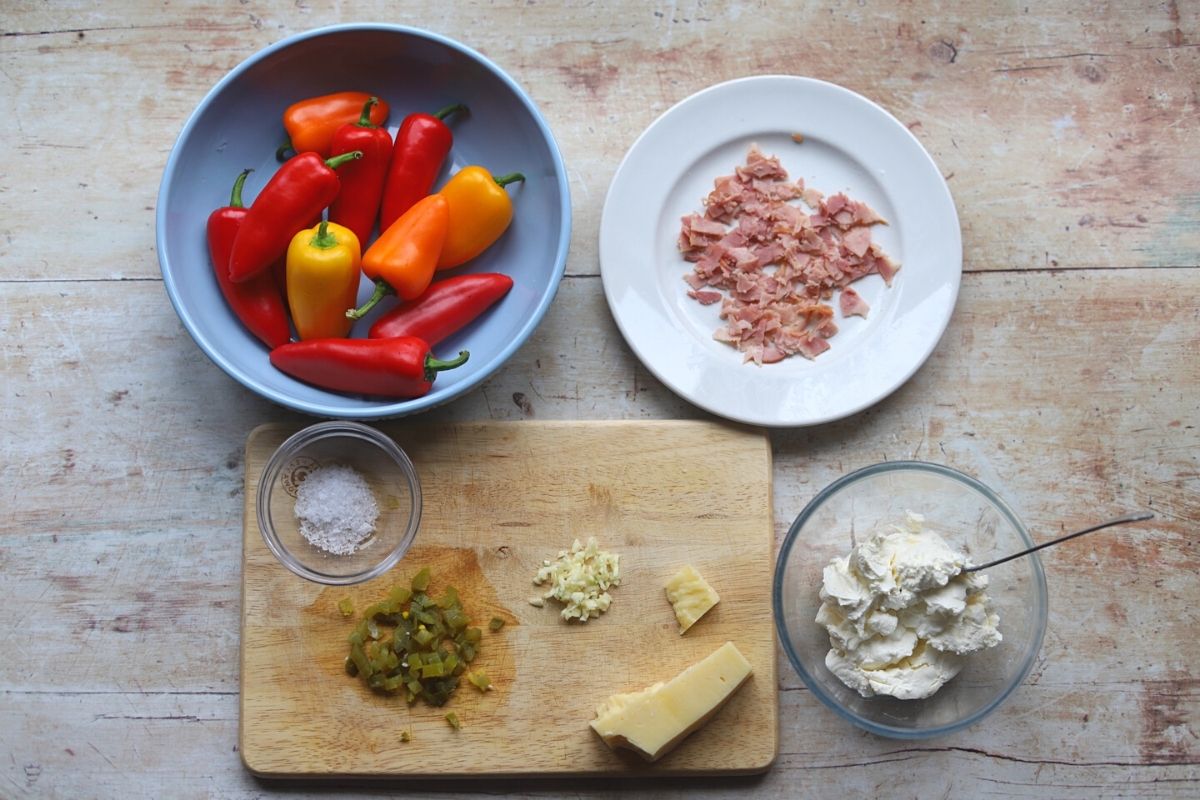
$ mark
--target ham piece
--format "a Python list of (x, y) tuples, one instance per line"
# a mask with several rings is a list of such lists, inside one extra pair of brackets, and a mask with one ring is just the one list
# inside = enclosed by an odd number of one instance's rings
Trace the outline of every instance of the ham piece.
[(839, 296), (839, 306), (843, 317), (858, 316), (866, 318), (869, 311), (869, 306), (863, 298), (851, 287), (846, 287), (841, 292)]
[(714, 338), (735, 347), (756, 364), (776, 363), (795, 353), (812, 360), (830, 348), (828, 340), (838, 332), (829, 302), (836, 292), (842, 317), (866, 316), (870, 306), (848, 285), (870, 274), (879, 274), (889, 287), (900, 267), (871, 238), (871, 226), (887, 222), (866, 204), (839, 193), (828, 196), (799, 180), (791, 181), (777, 157), (765, 155), (752, 144), (744, 164), (736, 167), (733, 174), (719, 177), (703, 203), (705, 210), (682, 217), (678, 246), (683, 258), (694, 266), (684, 277), (689, 287), (687, 295), (703, 305), (721, 303), (719, 315), (724, 324), (715, 331)]

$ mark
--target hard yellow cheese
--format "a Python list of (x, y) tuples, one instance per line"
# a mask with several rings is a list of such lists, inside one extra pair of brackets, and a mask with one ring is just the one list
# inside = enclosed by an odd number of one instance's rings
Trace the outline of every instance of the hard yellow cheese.
[(657, 683), (641, 691), (613, 695), (597, 708), (596, 718), (589, 724), (610, 748), (622, 747), (634, 750), (651, 762), (657, 760), (716, 713), (751, 674), (751, 665), (731, 642), (727, 642), (707, 657), (668, 681)]
[(684, 565), (667, 583), (665, 587), (667, 597), (673, 608), (682, 635), (701, 617), (720, 601), (720, 597), (717, 593), (691, 565)]

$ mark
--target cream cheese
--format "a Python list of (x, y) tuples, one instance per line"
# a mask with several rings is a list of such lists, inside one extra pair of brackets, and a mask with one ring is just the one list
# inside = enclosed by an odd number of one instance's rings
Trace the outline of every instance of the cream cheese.
[(883, 694), (903, 699), (918, 699), (931, 696), (962, 669), (965, 655), (997, 645), (1003, 639), (997, 628), (999, 620), (986, 595), (987, 576), (962, 571), (971, 564), (964, 553), (951, 547), (937, 532), (924, 529), (924, 517), (909, 511), (903, 524), (879, 531), (824, 568), (817, 622), (827, 629), (831, 641), (825, 664), (841, 681), (865, 697)]

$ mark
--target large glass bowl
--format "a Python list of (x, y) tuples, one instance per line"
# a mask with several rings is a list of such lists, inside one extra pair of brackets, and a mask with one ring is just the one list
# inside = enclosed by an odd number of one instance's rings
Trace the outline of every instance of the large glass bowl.
[(903, 700), (882, 696), (864, 698), (841, 682), (824, 664), (830, 645), (828, 632), (816, 622), (823, 569), (832, 558), (843, 556), (878, 527), (902, 522), (908, 510), (924, 515), (927, 528), (939, 532), (952, 546), (966, 551), (973, 563), (979, 564), (1034, 545), (1025, 526), (1009, 506), (989, 488), (973, 478), (943, 466), (912, 461), (877, 464), (843, 476), (819, 493), (797, 517), (785, 538), (778, 560), (773, 588), (774, 615), (781, 643), (790, 662), (816, 697), (849, 722), (878, 735), (911, 740), (944, 735), (972, 725), (1000, 706), (1027, 677), (1040, 649), (1047, 621), (1047, 590), (1042, 564), (1035, 554), (988, 569), (988, 593), (997, 612), (1003, 641), (998, 646), (969, 655), (963, 670), (929, 699)]

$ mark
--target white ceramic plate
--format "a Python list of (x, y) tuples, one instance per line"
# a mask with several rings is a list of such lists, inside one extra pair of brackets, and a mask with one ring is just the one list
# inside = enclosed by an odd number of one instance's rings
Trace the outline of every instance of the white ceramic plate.
[[(648, 369), (678, 395), (715, 414), (750, 424), (779, 427), (812, 425), (845, 417), (881, 400), (905, 382), (930, 355), (949, 321), (958, 294), (962, 260), (961, 231), (951, 195), (935, 163), (908, 129), (876, 104), (847, 89), (818, 80), (789, 76), (758, 76), (716, 85), (689, 97), (663, 114), (635, 142), (616, 172), (603, 208), (599, 244), (601, 273), (608, 304), (625, 339)], [(743, 163), (751, 143), (779, 158), (791, 177), (830, 195), (842, 190), (853, 199), (866, 202), (891, 224), (872, 228), (872, 236), (901, 267), (890, 288), (875, 274), (852, 284), (870, 305), (868, 319), (834, 317), (840, 330), (829, 342), (832, 348), (811, 361), (797, 355), (763, 367), (743, 362), (743, 353), (711, 337), (719, 325), (719, 303), (704, 307), (688, 296), (684, 277), (693, 268), (676, 249), (681, 217), (699, 210), (715, 179)]]

